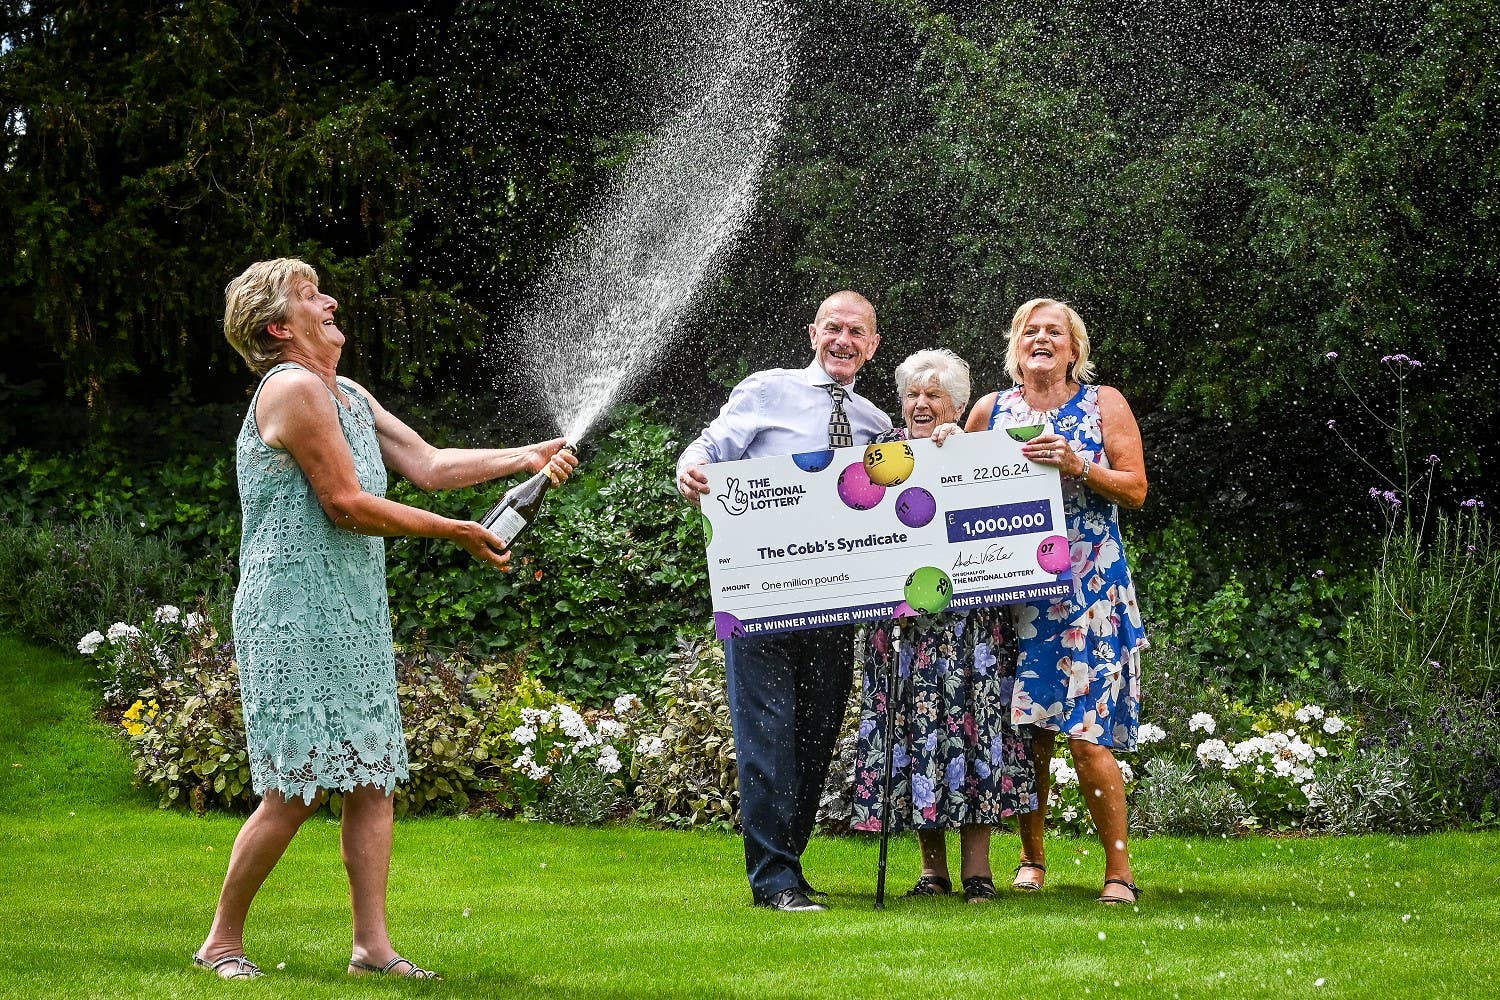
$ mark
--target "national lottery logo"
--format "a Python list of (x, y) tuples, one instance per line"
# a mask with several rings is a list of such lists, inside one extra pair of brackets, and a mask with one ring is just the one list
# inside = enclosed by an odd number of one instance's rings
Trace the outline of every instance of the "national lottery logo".
[(723, 491), (714, 497), (729, 515), (737, 517), (753, 510), (792, 507), (800, 504), (807, 491), (803, 485), (774, 485), (770, 478), (748, 479), (742, 487), (739, 477), (728, 477)]

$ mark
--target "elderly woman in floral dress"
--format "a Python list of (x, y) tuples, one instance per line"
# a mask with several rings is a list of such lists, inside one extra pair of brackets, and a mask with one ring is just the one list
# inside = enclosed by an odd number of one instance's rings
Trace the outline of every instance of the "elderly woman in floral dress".
[[(991, 830), (1005, 818), (1035, 807), (1034, 783), (1026, 743), (1022, 733), (1010, 724), (1010, 693), (1014, 679), (1015, 645), (1006, 608), (990, 608), (903, 620), (899, 655), (891, 809), (891, 830), (916, 829), (922, 854), (922, 872), (908, 896), (943, 896), (953, 892), (945, 844), (946, 830), (960, 831), (961, 886), (967, 902), (984, 902), (996, 896), (989, 858)], [(887, 719), (885, 681), (894, 651), (893, 621), (872, 626), (862, 637), (860, 655), (864, 666), (853, 814), (854, 829), (880, 831)], [(970, 396), (969, 369), (963, 360), (943, 349), (916, 352), (898, 367), (895, 376), (905, 424), (881, 440), (930, 438), (937, 443), (960, 430), (955, 424)]]
[(1046, 872), (1043, 837), (1054, 734), (1065, 734), (1086, 802), (1105, 851), (1105, 879), (1100, 903), (1134, 903), (1139, 897), (1128, 855), (1124, 782), (1113, 751), (1134, 751), (1137, 739), (1140, 658), (1146, 639), (1119, 528), (1118, 507), (1140, 508), (1146, 499), (1147, 483), (1140, 430), (1128, 403), (1117, 389), (1092, 383), (1089, 334), (1079, 314), (1065, 303), (1050, 299), (1032, 299), (1015, 312), (1008, 335), (1007, 369), (1016, 386), (981, 398), (968, 417), (968, 430), (1043, 424), (1045, 432), (1022, 444), (1028, 461), (1060, 470), (1074, 584), (1072, 597), (1015, 606), (1019, 650), (1012, 722), (1035, 727), (1033, 754), (1041, 809), (1021, 817), (1022, 855), (1013, 886), (1026, 891), (1040, 889)]

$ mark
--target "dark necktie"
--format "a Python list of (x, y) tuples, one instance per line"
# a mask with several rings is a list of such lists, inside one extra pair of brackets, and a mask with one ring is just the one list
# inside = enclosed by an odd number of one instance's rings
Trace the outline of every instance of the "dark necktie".
[(833, 403), (829, 421), (829, 447), (833, 449), (850, 447), (854, 444), (851, 427), (844, 409), (844, 402), (847, 392), (843, 387), (835, 383), (830, 383), (823, 386), (832, 398)]

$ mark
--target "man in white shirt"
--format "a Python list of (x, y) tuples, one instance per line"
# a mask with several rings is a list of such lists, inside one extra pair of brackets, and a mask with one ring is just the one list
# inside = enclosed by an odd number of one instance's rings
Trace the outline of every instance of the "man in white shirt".
[[(727, 686), (738, 761), (741, 824), (744, 832), (747, 871), (755, 903), (786, 911), (825, 910), (801, 870), (801, 856), (810, 838), (851, 681), (852, 630), (842, 626), (726, 639)], [(809, 329), (814, 362), (802, 370), (773, 369), (754, 373), (736, 387), (718, 416), (683, 453), (677, 465), (677, 485), (684, 498), (697, 505), (709, 490), (703, 464), (802, 453), (867, 443), (891, 428), (890, 418), (853, 390), (856, 374), (875, 353), (880, 340), (873, 305), (857, 292), (841, 291), (823, 300)]]

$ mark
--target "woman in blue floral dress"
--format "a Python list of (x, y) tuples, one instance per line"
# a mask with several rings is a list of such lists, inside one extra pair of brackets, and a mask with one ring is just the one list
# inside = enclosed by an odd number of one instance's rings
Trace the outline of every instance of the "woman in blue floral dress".
[(1127, 401), (1116, 389), (1091, 383), (1087, 327), (1073, 308), (1053, 299), (1033, 299), (1016, 310), (1008, 335), (1007, 370), (1017, 385), (978, 400), (967, 421), (968, 430), (1044, 424), (1044, 432), (1022, 445), (1028, 461), (1061, 471), (1074, 586), (1073, 597), (1014, 606), (1019, 648), (1011, 722), (1034, 727), (1033, 755), (1041, 808), (1021, 819), (1022, 856), (1014, 885), (1021, 889), (1040, 889), (1045, 873), (1043, 836), (1054, 733), (1064, 734), (1105, 853), (1105, 881), (1101, 903), (1134, 903), (1138, 896), (1128, 854), (1124, 785), (1114, 750), (1135, 750), (1140, 696), (1140, 656), (1147, 643), (1118, 523), (1118, 507), (1140, 508), (1146, 499), (1147, 483), (1140, 430)]
[[(909, 896), (947, 895), (953, 891), (946, 853), (945, 830), (960, 830), (961, 881), (966, 901), (983, 902), (995, 896), (988, 851), (992, 828), (1008, 817), (1036, 807), (1033, 772), (1023, 732), (1011, 725), (1011, 690), (1015, 677), (1015, 643), (1007, 608), (992, 608), (903, 619), (901, 627), (896, 708), (890, 831), (917, 830), (923, 861), (922, 872)], [(859, 653), (863, 665), (861, 722), (857, 749), (852, 828), (879, 833), (881, 826), (887, 709), (885, 685), (894, 650), (894, 622), (883, 622), (862, 632)], [(937, 442), (959, 430), (954, 424), (971, 394), (967, 365), (949, 351), (919, 351), (900, 365), (895, 375), (906, 427), (891, 431), (883, 440), (930, 437)]]

